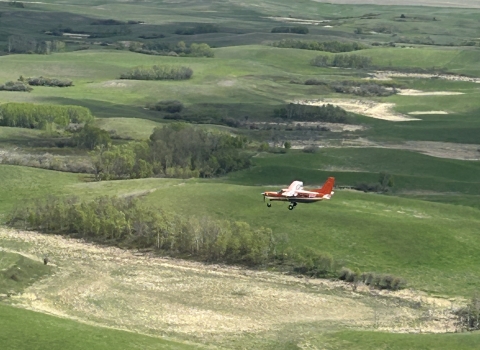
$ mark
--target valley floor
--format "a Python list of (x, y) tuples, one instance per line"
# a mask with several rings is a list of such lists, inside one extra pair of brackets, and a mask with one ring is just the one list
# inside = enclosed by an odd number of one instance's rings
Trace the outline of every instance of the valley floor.
[(204, 264), (188, 261), (158, 257), (151, 254), (100, 246), (58, 236), (4, 229), (0, 229), (1, 251), (14, 252), (38, 261), (47, 254), (56, 270), (54, 274), (36, 283), (20, 294), (4, 299), (16, 306), (92, 324), (199, 343), (211, 343), (230, 348), (242, 348), (246, 342), (252, 346), (260, 341), (277, 342), (280, 333), (292, 335), (297, 343), (308, 343), (311, 339), (310, 330), (319, 333), (343, 329), (372, 330), (400, 333), (442, 333), (455, 331), (455, 318), (451, 311), (465, 302), (461, 300), (445, 299), (410, 290), (391, 292), (376, 291), (361, 287), (355, 292), (350, 285), (343, 282), (303, 278), (272, 272), (248, 270), (243, 268)]

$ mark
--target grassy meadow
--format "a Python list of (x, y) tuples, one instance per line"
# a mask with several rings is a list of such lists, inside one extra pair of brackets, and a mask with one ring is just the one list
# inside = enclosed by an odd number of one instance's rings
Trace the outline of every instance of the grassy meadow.
[[(407, 141), (428, 141), (478, 145), (480, 150), (480, 84), (431, 78), (396, 77), (389, 81), (403, 87), (427, 92), (456, 91), (459, 95), (365, 97), (336, 93), (322, 85), (303, 85), (307, 79), (318, 79), (329, 83), (347, 81), (363, 82), (373, 71), (437, 71), (480, 78), (479, 10), (420, 6), (341, 5), (305, 0), (256, 1), (252, 0), (119, 2), (48, 0), (24, 3), (23, 9), (0, 1), (0, 84), (23, 77), (45, 76), (73, 80), (74, 86), (66, 88), (34, 87), (32, 92), (0, 91), (0, 103), (23, 102), (78, 105), (88, 107), (96, 117), (94, 125), (116, 136), (115, 144), (148, 139), (154, 128), (170, 123), (161, 113), (147, 109), (145, 105), (162, 100), (180, 100), (187, 110), (253, 123), (274, 122), (273, 111), (293, 100), (352, 99), (394, 104), (395, 113), (442, 111), (449, 113), (417, 115), (418, 121), (394, 122), (351, 114), (350, 121), (364, 129), (337, 133), (326, 131), (288, 131), (277, 125), (261, 130), (205, 124), (198, 127), (251, 137), (252, 167), (217, 179), (173, 179), (157, 178), (94, 182), (91, 175), (0, 164), (0, 223), (4, 223), (9, 211), (23, 203), (56, 195), (91, 199), (102, 195), (139, 196), (146, 205), (182, 215), (244, 221), (255, 227), (270, 227), (276, 235), (288, 235), (288, 245), (299, 253), (309, 248), (328, 253), (349, 268), (397, 275), (406, 279), (410, 288), (446, 298), (469, 298), (479, 291), (480, 162), (432, 157), (403, 149), (322, 147), (312, 154), (293, 149), (283, 154), (256, 152), (259, 142), (298, 140), (329, 142), (365, 140), (386, 144), (401, 144)], [(10, 299), (0, 300), (0, 343), (10, 349), (187, 349), (195, 346), (69, 320), (12, 307)], [(249, 341), (264, 348), (298, 349), (301, 342), (331, 349), (471, 349), (480, 347), (480, 334), (395, 334), (357, 330), (320, 330), (317, 325), (305, 341), (289, 330), (275, 341), (262, 339), (261, 333), (248, 333)], [(331, 200), (288, 210), (286, 203), (275, 203), (267, 209), (260, 192), (284, 188), (293, 180), (304, 181), (306, 189), (321, 185), (328, 176), (335, 176), (338, 186), (377, 182), (380, 171), (394, 176), (394, 189), (385, 195), (338, 189)], [(368, 49), (347, 53), (369, 57), (373, 66), (367, 69), (313, 67), (309, 62), (318, 55), (334, 57), (337, 53), (271, 47), (269, 43), (284, 39), (326, 41), (334, 40), (362, 42)], [(46, 153), (85, 156), (86, 150), (56, 146), (56, 141), (67, 136), (40, 130), (0, 127), (0, 163), (5, 152)], [(0, 295), (24, 292), (30, 285), (58, 270), (26, 257), (0, 249)], [(119, 42), (150, 42), (142, 36), (163, 34), (156, 40), (161, 43), (208, 43), (214, 50), (214, 58), (158, 56), (135, 53), (119, 46)], [(137, 66), (189, 66), (194, 72), (191, 79), (179, 81), (119, 80), (121, 74)], [(66, 51), (48, 55), (7, 53), (10, 35), (32, 37), (38, 40), (67, 40)], [(101, 33), (99, 38), (70, 39), (45, 33), (65, 26), (79, 33)], [(192, 28), (205, 22), (217, 25), (217, 32), (191, 35), (174, 34), (176, 30)], [(310, 30), (307, 35), (271, 33), (273, 27), (304, 25)], [(93, 24), (106, 18), (124, 21), (121, 25)]]

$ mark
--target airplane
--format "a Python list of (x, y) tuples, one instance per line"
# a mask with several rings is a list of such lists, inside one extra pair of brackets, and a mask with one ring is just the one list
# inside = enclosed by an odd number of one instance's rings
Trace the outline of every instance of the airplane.
[(276, 192), (263, 192), (264, 200), (268, 199), (267, 207), (271, 207), (271, 201), (287, 201), (290, 203), (288, 209), (292, 210), (296, 207), (297, 203), (312, 203), (328, 199), (334, 194), (333, 189), (335, 181), (335, 177), (329, 177), (322, 187), (318, 189), (313, 189), (309, 191), (303, 189), (303, 182), (299, 181), (293, 181), (287, 189), (283, 189)]

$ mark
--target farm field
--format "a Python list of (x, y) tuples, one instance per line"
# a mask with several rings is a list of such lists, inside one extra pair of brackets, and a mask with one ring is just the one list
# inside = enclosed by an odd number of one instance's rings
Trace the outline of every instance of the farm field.
[[(0, 343), (10, 349), (374, 349), (472, 349), (480, 347), (479, 331), (468, 332), (458, 315), (480, 290), (479, 274), (480, 180), (480, 45), (477, 1), (464, 0), (454, 4), (439, 0), (407, 1), (307, 0), (149, 1), (46, 0), (41, 2), (0, 2), (0, 284)], [(229, 265), (230, 259), (216, 263), (189, 253), (161, 250), (153, 243), (147, 249), (131, 249), (116, 239), (91, 241), (57, 235), (7, 227), (11, 214), (39, 201), (75, 197), (87, 204), (102, 196), (115, 196), (126, 202), (136, 197), (143, 206), (157, 212), (188, 219), (227, 221), (273, 230), (271, 238), (288, 248), (282, 260), (264, 262), (257, 266)], [(319, 187), (331, 175), (337, 180), (333, 199), (288, 210), (288, 204), (275, 201), (269, 209), (260, 193), (287, 187), (294, 180), (303, 181), (306, 189)], [(342, 266), (358, 273), (398, 276), (406, 281), (406, 288), (391, 291), (343, 281), (337, 276)], [(294, 257), (308, 257), (311, 251), (331, 256), (337, 269), (325, 278), (314, 278), (295, 266)], [(208, 140), (203, 152), (224, 151), (205, 158), (184, 156), (182, 146), (168, 155), (167, 132), (184, 130), (184, 122), (204, 131), (171, 138), (178, 145)], [(88, 128), (70, 115), (65, 122), (55, 119), (54, 105), (87, 107), (95, 118), (87, 125), (103, 142), (93, 143), (81, 133)], [(41, 105), (53, 109), (45, 121), (25, 123), (27, 113), (19, 113), (8, 123), (8, 107), (15, 111)], [(177, 76), (161, 80), (139, 80), (137, 72), (189, 70), (194, 73), (186, 78)], [(29, 78), (53, 78), (57, 86), (33, 86)], [(132, 171), (115, 176), (113, 171), (132, 162)], [(130, 160), (127, 154), (143, 151), (146, 158)], [(324, 105), (336, 114), (310, 116), (320, 111)], [(241, 147), (220, 149), (241, 139)], [(6, 91), (12, 84), (28, 91)], [(238, 153), (249, 161), (238, 167)]]

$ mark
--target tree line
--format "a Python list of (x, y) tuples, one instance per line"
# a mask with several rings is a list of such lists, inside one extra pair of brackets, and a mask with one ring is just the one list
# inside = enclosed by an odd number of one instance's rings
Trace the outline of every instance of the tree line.
[(291, 48), (308, 50), (321, 51), (336, 53), (348, 52), (367, 49), (368, 47), (362, 44), (355, 42), (329, 41), (322, 42), (312, 41), (308, 41), (288, 39), (284, 39), (284, 40), (273, 42), (271, 46), (282, 48)]
[(47, 41), (43, 40), (39, 40), (33, 37), (25, 35), (10, 35), (7, 40), (7, 52), (20, 54), (25, 53), (50, 54), (54, 52), (61, 52), (65, 50), (65, 42), (57, 40)]
[(251, 165), (251, 155), (244, 151), (248, 142), (247, 137), (231, 136), (227, 134), (210, 132), (203, 129), (195, 128), (185, 123), (173, 123), (160, 128), (156, 128), (148, 141), (136, 142), (120, 145), (111, 145), (107, 147), (99, 147), (92, 154), (95, 175), (97, 180), (106, 180), (150, 177), (155, 176), (187, 178), (194, 177), (209, 177), (223, 175), (230, 172), (247, 168)]
[(137, 67), (130, 70), (120, 75), (120, 79), (147, 80), (187, 80), (191, 78), (193, 74), (193, 70), (191, 68), (183, 66), (159, 66), (155, 65), (151, 67)]
[(302, 34), (307, 34), (309, 33), (309, 29), (308, 28), (304, 26), (299, 26), (289, 27), (279, 26), (281, 27), (276, 27), (272, 28), (271, 33), (283, 33)]
[(372, 59), (369, 57), (353, 54), (342, 54), (344, 55), (326, 56), (318, 56), (311, 60), (311, 65), (319, 67), (330, 67), (353, 68), (360, 69), (369, 68), (372, 63)]
[(352, 270), (345, 268), (340, 269), (341, 264), (329, 254), (307, 248), (300, 252), (294, 250), (290, 247), (287, 235), (275, 235), (269, 227), (252, 228), (247, 222), (226, 220), (216, 220), (206, 217), (182, 216), (143, 204), (136, 197), (98, 197), (90, 201), (82, 200), (76, 197), (51, 197), (35, 201), (14, 209), (7, 215), (7, 225), (16, 228), (77, 237), (100, 243), (113, 244), (129, 249), (149, 248), (166, 255), (191, 258), (202, 261), (241, 264), (249, 266), (275, 266), (283, 270), (315, 277), (332, 277), (352, 283), (355, 288), (362, 278), (364, 283), (374, 288), (385, 289), (399, 289), (405, 287), (405, 282), (397, 277), (372, 273), (360, 273), (359, 269)]
[(71, 123), (87, 123), (93, 120), (94, 118), (89, 109), (79, 106), (64, 105), (64, 106), (48, 104), (16, 103), (8, 103), (0, 105), (0, 126), (19, 127), (37, 129), (44, 129), (53, 123), (60, 126), (66, 126)]
[(183, 217), (141, 204), (137, 198), (102, 197), (86, 202), (74, 197), (66, 198), (51, 197), (14, 210), (8, 218), (8, 224), (13, 227), (57, 234), (70, 235), (100, 242), (113, 243), (128, 248), (151, 248), (172, 255), (188, 255), (198, 260), (213, 262), (239, 263), (249, 265), (261, 265), (272, 259), (275, 249), (275, 241), (271, 230), (263, 227), (255, 229), (245, 222), (222, 220), (214, 220), (207, 218)]
[(204, 23), (194, 26), (196, 27), (182, 28), (177, 29), (174, 33), (178, 35), (195, 35), (200, 34), (215, 33), (219, 32), (219, 28), (217, 25), (208, 23)]
[(214, 57), (214, 52), (208, 44), (204, 43), (193, 43), (189, 45), (182, 41), (175, 44), (161, 41), (151, 41), (153, 42), (144, 43), (136, 42), (129, 45), (129, 50), (134, 52), (153, 55), (170, 56), (195, 57), (207, 57), (211, 58)]
[(274, 110), (273, 117), (294, 121), (304, 121), (340, 123), (348, 123), (349, 121), (347, 112), (342, 108), (328, 104), (321, 106), (311, 106), (294, 103), (290, 103), (284, 107)]

